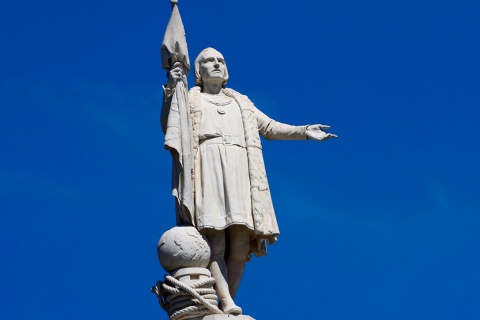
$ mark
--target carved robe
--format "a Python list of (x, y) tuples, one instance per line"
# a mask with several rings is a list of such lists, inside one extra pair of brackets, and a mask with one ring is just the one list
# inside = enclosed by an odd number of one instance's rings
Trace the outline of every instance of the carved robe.
[[(280, 234), (272, 202), (263, 159), (261, 143), (259, 133), (268, 139), (295, 140), (306, 140), (306, 126), (293, 126), (277, 122), (269, 118), (255, 107), (253, 103), (245, 96), (231, 89), (223, 89), (224, 94), (234, 99), (240, 111), (239, 121), (243, 131), (239, 136), (246, 141), (235, 141), (235, 136), (230, 143), (228, 137), (222, 137), (227, 146), (220, 144), (218, 148), (244, 148), (235, 155), (234, 167), (226, 167), (236, 171), (232, 174), (246, 174), (248, 177), (238, 176), (236, 180), (246, 179), (249, 189), (247, 203), (242, 207), (250, 211), (245, 214), (252, 215), (246, 218), (240, 214), (235, 217), (235, 212), (218, 212), (214, 214), (231, 215), (226, 219), (216, 219), (225, 221), (223, 225), (213, 225), (203, 218), (205, 213), (210, 216), (211, 212), (202, 212), (196, 207), (195, 219), (196, 227), (200, 230), (207, 228), (223, 229), (232, 224), (242, 224), (253, 230), (254, 235), (252, 243), (251, 252), (258, 256), (266, 254), (266, 241), (270, 244), (276, 242), (276, 237)], [(202, 103), (200, 87), (193, 87), (189, 93), (189, 97), (193, 134), (193, 150), (195, 166), (194, 175), (195, 185), (197, 189), (208, 187), (208, 184), (199, 183), (209, 175), (214, 176), (219, 170), (211, 174), (200, 165), (202, 155), (206, 151), (201, 148), (205, 137), (201, 136), (202, 112)], [(227, 193), (223, 194), (223, 189), (229, 189), (228, 179), (223, 179), (220, 191), (221, 195), (217, 195), (224, 201), (229, 201)], [(209, 161), (206, 165), (216, 168), (222, 165), (219, 160), (211, 161), (220, 157), (208, 157)], [(196, 204), (204, 202), (200, 198), (211, 193), (195, 190)], [(240, 198), (248, 193), (237, 190), (239, 184), (234, 181), (233, 190)], [(235, 199), (231, 202), (242, 201), (244, 199)], [(241, 156), (245, 149), (246, 157)]]
[[(266, 243), (273, 244), (279, 234), (279, 230), (273, 206), (265, 169), (260, 138), (261, 133), (266, 139), (289, 140), (306, 140), (306, 126), (293, 126), (277, 122), (271, 119), (255, 107), (248, 97), (228, 88), (222, 90), (225, 95), (234, 99), (240, 111), (238, 119), (241, 123), (236, 125), (242, 126), (243, 134), (239, 135), (243, 141), (233, 141), (234, 145), (246, 153), (246, 157), (239, 156), (238, 162), (233, 168), (227, 165), (228, 170), (236, 170), (233, 174), (244, 173), (247, 177), (242, 176), (237, 178), (245, 180), (249, 189), (248, 197), (243, 197), (247, 192), (243, 192), (241, 201), (249, 202), (242, 206), (250, 217), (239, 216), (236, 218), (234, 214), (224, 219), (219, 219), (218, 216), (230, 214), (230, 212), (215, 212), (218, 221), (222, 220), (226, 222), (213, 223), (211, 218), (205, 216), (212, 212), (203, 212), (203, 208), (195, 208), (188, 219), (181, 215), (182, 210), (177, 210), (177, 224), (192, 224), (200, 230), (207, 228), (223, 229), (233, 224), (241, 224), (252, 230), (251, 252), (257, 256), (266, 255)], [(202, 171), (202, 144), (205, 137), (201, 137), (202, 111), (202, 101), (200, 87), (193, 87), (189, 92), (190, 118), (192, 137), (192, 153), (194, 157), (194, 165), (190, 168), (184, 166), (182, 171), (191, 170), (195, 186), (208, 189), (208, 183), (202, 183), (210, 172)], [(183, 194), (190, 194), (192, 190), (185, 190), (178, 175), (174, 174), (172, 178), (172, 192), (177, 198), (177, 209), (181, 202)], [(161, 121), (164, 132), (168, 131), (167, 122), (170, 104), (167, 96), (162, 111)], [(210, 194), (214, 197), (220, 197), (223, 201), (225, 194), (214, 194), (200, 190), (193, 190), (195, 195), (195, 203), (203, 203), (201, 198), (206, 194)], [(221, 165), (222, 158), (214, 157), (209, 157), (207, 161), (212, 161), (203, 164), (214, 169)], [(216, 137), (223, 140), (230, 147), (232, 143), (228, 141), (228, 137)], [(222, 188), (230, 188), (230, 182), (226, 181)], [(222, 148), (227, 147), (219, 145), (219, 150), (223, 152)], [(171, 139), (181, 138), (174, 135)], [(168, 124), (174, 127), (179, 124)], [(217, 179), (225, 180), (222, 176)], [(180, 132), (180, 130), (173, 130), (173, 132)]]

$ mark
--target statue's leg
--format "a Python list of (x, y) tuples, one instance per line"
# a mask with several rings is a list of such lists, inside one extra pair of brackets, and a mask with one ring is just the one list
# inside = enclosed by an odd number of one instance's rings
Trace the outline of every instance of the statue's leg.
[(228, 277), (227, 273), (227, 269), (225, 261), (225, 231), (223, 230), (206, 229), (206, 235), (210, 245), (211, 251), (210, 270), (215, 280), (215, 288), (221, 303), (222, 310), (226, 313), (237, 314), (241, 314), (242, 310), (234, 304), (232, 297), (230, 295), (227, 281)]
[(239, 286), (244, 272), (244, 268), (250, 249), (250, 239), (251, 231), (243, 225), (234, 225), (229, 227), (227, 233), (229, 246), (227, 260), (226, 258), (228, 277), (228, 284), (230, 295), (234, 299)]

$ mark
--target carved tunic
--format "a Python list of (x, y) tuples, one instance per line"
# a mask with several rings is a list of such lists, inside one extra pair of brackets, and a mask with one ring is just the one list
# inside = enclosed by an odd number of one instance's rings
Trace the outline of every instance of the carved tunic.
[(245, 142), (243, 123), (239, 106), (231, 97), (230, 103), (224, 106), (217, 106), (202, 98), (201, 107), (201, 117), (199, 137), (199, 147), (195, 161), (195, 170), (196, 174), (195, 185), (195, 212), (198, 230), (205, 228), (224, 229), (233, 224), (242, 224), (253, 231), (254, 227), (251, 209), (251, 199), (247, 152)]

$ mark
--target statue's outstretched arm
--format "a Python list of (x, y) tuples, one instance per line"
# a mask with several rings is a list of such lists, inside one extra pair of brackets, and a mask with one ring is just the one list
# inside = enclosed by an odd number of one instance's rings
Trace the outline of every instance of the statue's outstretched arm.
[(313, 125), (295, 126), (275, 121), (256, 108), (254, 113), (256, 113), (259, 131), (261, 135), (270, 140), (303, 140), (310, 139), (318, 141), (322, 141), (331, 138), (336, 138), (337, 135), (326, 132), (331, 126), (318, 124)]
[(295, 126), (275, 121), (269, 117), (259, 110), (255, 108), (255, 113), (257, 118), (257, 122), (260, 134), (267, 139), (272, 140), (307, 140), (306, 131), (306, 126)]

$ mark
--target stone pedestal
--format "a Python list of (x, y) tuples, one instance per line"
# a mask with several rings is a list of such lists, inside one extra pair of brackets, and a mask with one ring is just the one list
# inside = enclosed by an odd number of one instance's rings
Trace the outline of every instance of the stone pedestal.
[(211, 315), (192, 317), (191, 318), (188, 316), (182, 319), (193, 320), (256, 320), (250, 316), (246, 315), (237, 315), (217, 314), (209, 314)]
[(211, 314), (213, 315), (208, 315), (197, 319), (206, 320), (256, 320), (250, 316), (246, 315), (234, 315), (216, 314)]
[[(189, 286), (192, 286), (198, 283), (208, 279), (211, 277), (211, 273), (208, 269), (204, 268), (184, 268), (171, 272), (171, 276), (185, 284)], [(200, 288), (212, 288), (212, 285), (205, 285)]]

